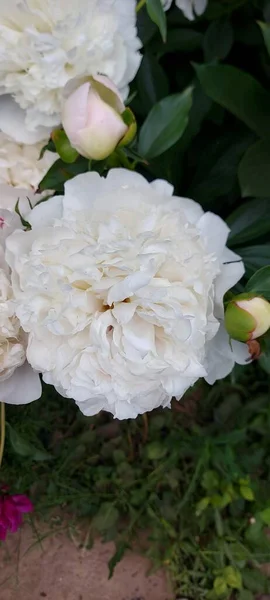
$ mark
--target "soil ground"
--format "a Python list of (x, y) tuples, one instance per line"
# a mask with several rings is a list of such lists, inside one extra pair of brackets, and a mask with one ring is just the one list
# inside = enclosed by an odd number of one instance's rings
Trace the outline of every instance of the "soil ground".
[(146, 576), (151, 564), (147, 559), (133, 552), (128, 552), (122, 560), (116, 567), (113, 578), (109, 580), (107, 564), (113, 553), (114, 547), (113, 543), (104, 544), (98, 539), (91, 550), (80, 548), (74, 539), (70, 539), (66, 531), (52, 532), (48, 535), (39, 535), (40, 542), (34, 534), (33, 528), (26, 524), (21, 531), (16, 534), (10, 534), (6, 542), (0, 548), (0, 600), (161, 600), (173, 600), (173, 595), (165, 573), (161, 571), (150, 576)]

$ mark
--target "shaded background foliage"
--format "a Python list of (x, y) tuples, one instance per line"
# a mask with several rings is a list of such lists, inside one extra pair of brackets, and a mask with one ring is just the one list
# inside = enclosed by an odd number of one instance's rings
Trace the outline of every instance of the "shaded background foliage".
[[(149, 538), (147, 551), (155, 566), (166, 565), (172, 574), (176, 593), (192, 600), (253, 599), (270, 592), (270, 585), (260, 566), (270, 561), (268, 530), (270, 526), (269, 447), (270, 405), (269, 401), (270, 341), (267, 335), (263, 339), (261, 359), (250, 366), (235, 368), (230, 377), (211, 388), (199, 382), (180, 403), (173, 402), (172, 410), (157, 411), (133, 421), (119, 422), (104, 414), (91, 418), (84, 417), (69, 400), (61, 398), (47, 386), (41, 401), (31, 406), (8, 408), (7, 446), (3, 476), (16, 492), (30, 490), (38, 514), (45, 515), (51, 508), (62, 506), (69, 516), (70, 527), (75, 527), (76, 518), (83, 517), (90, 523), (88, 545), (97, 533), (116, 541), (116, 552), (110, 563), (110, 573), (141, 530), (146, 530)], [(73, 162), (57, 161), (40, 184), (41, 189), (54, 189), (61, 194), (65, 180), (90, 168), (105, 173), (108, 168), (130, 161), (149, 179), (163, 177), (174, 185), (176, 194), (191, 197), (227, 220), (231, 230), (229, 245), (243, 257), (247, 274), (236, 290), (253, 290), (270, 300), (270, 221), (269, 214), (270, 192), (270, 0), (210, 0), (205, 15), (189, 23), (173, 5), (165, 19), (158, 2), (149, 1), (138, 13), (138, 26), (143, 45), (143, 60), (130, 92), (129, 104), (138, 121), (138, 137), (131, 147), (99, 163), (91, 163), (75, 154)], [(150, 18), (152, 4), (158, 7), (157, 26)]]

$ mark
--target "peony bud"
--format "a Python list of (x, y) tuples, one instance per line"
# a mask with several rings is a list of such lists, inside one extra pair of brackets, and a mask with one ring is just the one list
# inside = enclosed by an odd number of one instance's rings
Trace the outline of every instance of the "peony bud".
[(115, 149), (118, 144), (127, 134), (129, 130), (129, 124), (125, 122), (122, 115), (125, 111), (125, 107), (123, 103), (118, 90), (111, 80), (105, 76), (97, 75), (98, 76), (85, 78), (84, 80), (77, 80), (77, 88), (75, 80), (65, 88), (68, 96), (64, 101), (62, 113), (62, 120), (63, 126), (72, 146), (83, 156), (90, 159), (101, 160), (109, 156)]
[(228, 304), (225, 314), (225, 325), (229, 334), (233, 339), (244, 342), (254, 340), (267, 332), (270, 327), (270, 303), (261, 297), (249, 297), (243, 294), (236, 298)]

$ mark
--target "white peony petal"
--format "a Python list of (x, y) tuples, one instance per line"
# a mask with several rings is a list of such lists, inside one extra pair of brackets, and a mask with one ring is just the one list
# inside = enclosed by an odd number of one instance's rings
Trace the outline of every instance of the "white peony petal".
[(29, 144), (34, 144), (50, 137), (51, 129), (52, 128), (40, 126), (35, 129), (35, 131), (30, 131), (27, 127), (25, 121), (26, 114), (12, 98), (11, 96), (5, 95), (0, 96), (0, 130), (18, 143)]
[(221, 266), (221, 273), (217, 277), (215, 281), (215, 316), (218, 318), (222, 318), (224, 315), (224, 311), (223, 300), (225, 293), (229, 290), (241, 279), (244, 274), (245, 270), (243, 262), (240, 259), (240, 262), (234, 262), (229, 264), (225, 264)]
[(41, 202), (36, 206), (26, 216), (27, 221), (31, 224), (31, 226), (36, 228), (40, 227), (41, 228), (52, 225), (55, 219), (61, 219), (63, 214), (63, 196), (55, 196), (47, 200)]
[(4, 402), (8, 404), (14, 404), (18, 405), (23, 404), (27, 404), (40, 398), (42, 393), (42, 389), (39, 375), (30, 366), (26, 361), (23, 366), (18, 368), (10, 378), (0, 383), (0, 402)]
[(90, 172), (78, 175), (65, 183), (65, 195), (63, 199), (63, 205), (64, 211), (74, 211), (91, 210), (101, 190), (102, 183), (97, 172)]
[(207, 249), (209, 253), (213, 253), (216, 257), (220, 258), (223, 254), (226, 243), (228, 236), (230, 230), (226, 223), (218, 216), (212, 213), (208, 212), (202, 216), (197, 225), (201, 233), (205, 240)]
[(232, 370), (235, 364), (235, 362), (239, 364), (246, 364), (250, 361), (250, 357), (247, 345), (234, 341), (230, 342), (229, 336), (225, 329), (223, 321), (221, 322), (219, 330), (215, 337), (207, 344), (206, 365), (207, 375), (205, 379), (210, 385), (214, 384), (216, 380), (222, 379), (228, 375)]

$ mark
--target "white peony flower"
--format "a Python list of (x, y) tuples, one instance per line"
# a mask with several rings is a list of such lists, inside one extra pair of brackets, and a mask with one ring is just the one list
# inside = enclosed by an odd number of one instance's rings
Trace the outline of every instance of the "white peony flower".
[[(185, 17), (189, 20), (193, 20), (197, 16), (201, 16), (204, 12), (206, 8), (208, 0), (175, 0), (176, 5), (183, 13)], [(172, 3), (172, 0), (162, 0), (164, 9), (165, 11), (169, 9)]]
[(29, 145), (17, 143), (4, 133), (0, 132), (0, 184), (5, 184), (19, 188), (32, 189), (34, 192), (43, 177), (55, 161), (59, 158), (56, 153), (45, 151), (43, 157), (39, 160), (41, 150), (45, 145), (48, 140), (34, 144)]
[(21, 227), (21, 222), (19, 216), (11, 210), (3, 209), (1, 205), (7, 206), (10, 203), (0, 195), (0, 402), (16, 404), (27, 403), (39, 398), (41, 394), (41, 386), (38, 374), (33, 371), (26, 361), (26, 356), (27, 336), (21, 328), (19, 321), (15, 313), (15, 306), (10, 278), (10, 272), (8, 266), (5, 261), (4, 252), (5, 241), (7, 237), (12, 231)]
[[(0, 0), (0, 86), (2, 94), (11, 94), (19, 106), (26, 111), (26, 127), (32, 133), (38, 128), (51, 128), (60, 122), (61, 99), (62, 89), (69, 80), (78, 76), (104, 74), (111, 78), (126, 99), (128, 92), (128, 84), (134, 78), (139, 66), (141, 57), (138, 51), (141, 46), (136, 30), (135, 0), (80, 0), (74, 1), (56, 0)], [(0, 128), (16, 139), (16, 129), (14, 125), (14, 134), (4, 129), (0, 114)], [(44, 136), (44, 130), (39, 133)]]
[[(111, 412), (118, 418), (134, 418), (139, 414), (159, 406), (169, 406), (172, 396), (179, 398), (200, 377), (207, 377), (211, 369), (211, 350), (214, 354), (215, 337), (223, 316), (223, 293), (239, 280), (243, 273), (243, 264), (235, 254), (225, 248), (229, 228), (218, 216), (204, 212), (196, 202), (185, 198), (171, 197), (173, 189), (167, 182), (158, 180), (150, 184), (139, 174), (121, 169), (110, 170), (106, 180), (93, 172), (80, 175), (65, 183), (65, 197), (57, 196), (35, 207), (28, 218), (33, 226), (29, 232), (14, 232), (7, 240), (7, 259), (13, 274), (13, 288), (17, 303), (16, 313), (29, 337), (27, 356), (31, 365), (43, 373), (44, 381), (54, 385), (62, 395), (75, 399), (84, 414), (93, 415), (103, 409)], [(224, 354), (232, 355), (227, 338), (224, 342)], [(221, 371), (215, 362), (215, 377), (219, 378), (224, 362), (221, 357)]]

